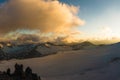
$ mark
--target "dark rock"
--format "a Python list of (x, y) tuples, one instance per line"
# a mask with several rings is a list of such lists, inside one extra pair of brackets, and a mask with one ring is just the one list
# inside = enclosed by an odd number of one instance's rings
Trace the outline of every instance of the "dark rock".
[(11, 72), (12, 71), (8, 68), (6, 72), (4, 71), (5, 72), (0, 72), (0, 80), (41, 80), (40, 76), (39, 76), (35, 73), (33, 73), (31, 68), (29, 67), (28, 66), (24, 72), (23, 69), (23, 65), (22, 64), (20, 65), (16, 63), (15, 66), (15, 70), (12, 74)]
[(116, 57), (112, 59), (111, 59), (110, 63), (116, 62), (120, 61), (120, 57)]

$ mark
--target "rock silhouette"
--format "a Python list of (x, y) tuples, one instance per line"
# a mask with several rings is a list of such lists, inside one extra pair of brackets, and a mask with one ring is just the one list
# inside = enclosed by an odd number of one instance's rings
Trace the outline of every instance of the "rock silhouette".
[(41, 80), (40, 76), (36, 75), (38, 74), (33, 73), (31, 68), (29, 67), (26, 68), (24, 72), (23, 67), (23, 66), (21, 63), (20, 65), (16, 63), (14, 67), (15, 67), (15, 69), (13, 73), (12, 74), (10, 69), (9, 67), (6, 71), (2, 72), (0, 70), (0, 80)]

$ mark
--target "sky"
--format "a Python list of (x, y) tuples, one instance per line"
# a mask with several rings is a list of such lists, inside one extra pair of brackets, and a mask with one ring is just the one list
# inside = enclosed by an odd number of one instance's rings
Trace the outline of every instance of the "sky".
[(6, 2), (8, 0), (0, 0), (0, 3)]
[(76, 6), (80, 6), (80, 9), (78, 15), (79, 16), (83, 19), (84, 19), (86, 23), (81, 27), (79, 27), (79, 30), (83, 31), (85, 34), (86, 35), (90, 36), (90, 35), (94, 36), (93, 35), (102, 37), (102, 39), (105, 35), (105, 39), (107, 36), (108, 38), (119, 37), (120, 35), (120, 22), (119, 24), (120, 18), (120, 9), (119, 11), (120, 6), (119, 3), (120, 5), (120, 0), (59, 0), (64, 3), (64, 2), (71, 5), (71, 4)]
[(90, 40), (105, 41), (109, 40), (112, 42), (118, 42), (120, 38), (120, 22), (119, 24), (120, 18), (120, 9), (119, 11), (120, 5), (120, 0), (61, 0), (57, 1), (57, 0), (52, 1), (48, 0), (22, 0), (7, 0), (0, 0), (0, 3), (4, 5), (1, 6), (0, 13), (1, 11), (0, 16), (0, 31), (2, 35), (10, 36), (10, 37), (17, 33), (17, 36), (21, 36), (20, 33), (30, 33), (37, 34), (37, 36), (39, 36), (38, 34), (42, 35), (46, 40), (46, 37), (51, 36), (55, 38), (53, 39), (59, 40), (57, 39), (63, 39), (69, 42), (80, 40), (85, 40), (92, 41)]

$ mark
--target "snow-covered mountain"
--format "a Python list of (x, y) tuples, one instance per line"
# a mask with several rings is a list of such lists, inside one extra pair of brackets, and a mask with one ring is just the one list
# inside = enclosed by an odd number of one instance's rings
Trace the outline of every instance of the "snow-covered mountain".
[(2, 53), (1, 51), (0, 54), (0, 55), (4, 57), (1, 57), (0, 59), (6, 59), (19, 58), (17, 59), (26, 58), (30, 58), (44, 56), (59, 53), (57, 52), (70, 51), (84, 49), (86, 49), (95, 48), (96, 46), (88, 42), (83, 42), (85, 43), (81, 43), (73, 45), (56, 45), (52, 43), (44, 43), (38, 44), (40, 43), (36, 44), (27, 44), (15, 45), (9, 44), (9, 46), (5, 46), (1, 48)]
[[(33, 58), (33, 57), (40, 57), (41, 56), (41, 53), (39, 53), (38, 51), (36, 51), (36, 45), (34, 44), (17, 45), (17, 46), (6, 46), (0, 49), (1, 52), (0, 52), (0, 57), (2, 55), (4, 56), (0, 58), (2, 61), (3, 59), (13, 59), (13, 58), (16, 58), (16, 59), (23, 59), (23, 58)], [(4, 55), (3, 55), (4, 54)]]

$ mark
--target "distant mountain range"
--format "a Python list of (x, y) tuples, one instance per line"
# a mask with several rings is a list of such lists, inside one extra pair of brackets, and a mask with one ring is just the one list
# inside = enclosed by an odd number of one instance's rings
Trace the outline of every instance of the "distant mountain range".
[(88, 49), (100, 47), (100, 46), (95, 45), (89, 42), (85, 42), (77, 44), (67, 45), (63, 44), (61, 45), (57, 45), (53, 43), (47, 42), (49, 43), (42, 43), (32, 44), (28, 44), (14, 45), (7, 42), (8, 43), (1, 42), (0, 45), (1, 45), (0, 52), (0, 60), (15, 59), (13, 58), (18, 59), (31, 58), (44, 56), (58, 53), (60, 52), (69, 51), (79, 50)]

